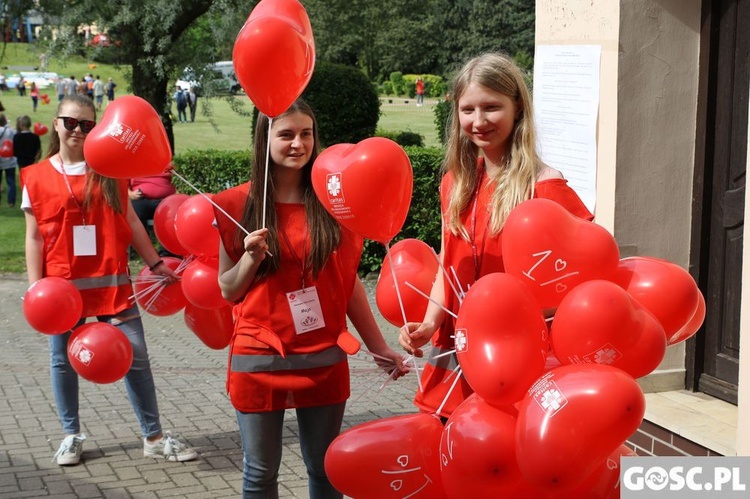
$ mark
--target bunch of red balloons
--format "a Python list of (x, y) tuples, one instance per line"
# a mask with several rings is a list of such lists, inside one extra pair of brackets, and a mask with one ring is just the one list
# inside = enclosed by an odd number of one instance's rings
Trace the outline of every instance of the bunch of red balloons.
[[(619, 457), (633, 454), (623, 443), (637, 430), (645, 413), (645, 398), (635, 379), (651, 373), (662, 360), (667, 346), (694, 336), (705, 318), (705, 302), (692, 277), (679, 266), (661, 259), (642, 257), (620, 259), (615, 239), (601, 226), (575, 217), (552, 201), (532, 200), (519, 205), (508, 218), (503, 233), (503, 253), (506, 273), (487, 274), (474, 283), (462, 299), (455, 328), (455, 349), (462, 372), (475, 393), (456, 408), (442, 428), (433, 415), (423, 414), (386, 419), (360, 425), (341, 434), (330, 447), (326, 459), (326, 471), (337, 489), (356, 498), (395, 497), (532, 497), (546, 499), (566, 497), (614, 499), (619, 496)], [(428, 289), (430, 280), (419, 277), (434, 266), (435, 254), (424, 250), (415, 242), (407, 240), (395, 245), (378, 284), (378, 304), (396, 326), (403, 323), (392, 279), (385, 278), (394, 271), (398, 280), (419, 282), (419, 289)], [(416, 318), (428, 299), (418, 294), (402, 301), (409, 321)], [(544, 316), (555, 313), (549, 330)]]

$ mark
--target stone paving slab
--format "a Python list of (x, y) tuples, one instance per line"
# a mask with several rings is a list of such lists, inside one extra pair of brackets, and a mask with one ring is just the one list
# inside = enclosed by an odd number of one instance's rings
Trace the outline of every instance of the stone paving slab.
[[(181, 313), (167, 317), (143, 316), (163, 427), (172, 431), (200, 453), (200, 458), (192, 462), (172, 463), (143, 457), (139, 430), (122, 382), (99, 386), (81, 379), (80, 399), (82, 430), (87, 436), (81, 465), (61, 468), (50, 460), (62, 438), (49, 379), (49, 350), (46, 337), (28, 327), (22, 313), (21, 299), (27, 288), (25, 276), (1, 275), (0, 280), (0, 498), (51, 497), (62, 499), (101, 498), (113, 499), (210, 498), (240, 497), (242, 454), (234, 411), (225, 393), (227, 351), (210, 350), (185, 326)], [(352, 395), (345, 414), (344, 429), (370, 420), (415, 412), (412, 399), (417, 382), (413, 374), (387, 386), (377, 394), (385, 375), (373, 374), (365, 363), (354, 360), (350, 363), (352, 370)], [(288, 411), (285, 422), (284, 451), (280, 475), (280, 495), (284, 498), (307, 498), (307, 481), (299, 451), (294, 411)], [(389, 343), (396, 348), (396, 330), (375, 312)], [(365, 283), (372, 301), (374, 282)]]

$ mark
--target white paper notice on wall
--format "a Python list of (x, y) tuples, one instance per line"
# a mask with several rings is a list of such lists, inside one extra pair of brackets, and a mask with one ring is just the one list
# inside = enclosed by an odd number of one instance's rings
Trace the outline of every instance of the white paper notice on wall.
[(596, 177), (597, 155), (596, 132), (599, 105), (601, 45), (537, 45), (535, 51), (533, 96), (535, 120), (537, 127), (539, 154), (546, 164), (561, 171), (570, 185), (581, 198), (589, 210), (593, 213), (596, 205)]

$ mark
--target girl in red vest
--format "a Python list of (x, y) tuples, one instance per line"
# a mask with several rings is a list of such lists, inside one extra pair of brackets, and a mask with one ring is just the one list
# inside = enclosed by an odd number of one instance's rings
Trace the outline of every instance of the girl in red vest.
[[(464, 291), (485, 274), (504, 271), (501, 247), (503, 225), (513, 207), (531, 198), (545, 198), (554, 200), (579, 217), (592, 221), (593, 216), (560, 173), (542, 162), (536, 152), (536, 140), (530, 94), (520, 71), (511, 60), (501, 55), (490, 53), (471, 59), (460, 71), (453, 82), (452, 101), (452, 118), (440, 194), (443, 227), (441, 259), (445, 270), (453, 268)], [(433, 347), (423, 373), (421, 386), (414, 401), (421, 410), (434, 413), (442, 407), (439, 415), (445, 419), (473, 391), (462, 376), (452, 390), (454, 371), (458, 364), (455, 354), (439, 356), (455, 349), (453, 338), (455, 320), (435, 303), (430, 303), (422, 323), (409, 323), (401, 329), (399, 341), (405, 350), (419, 357), (423, 355), (422, 346), (432, 339)], [(446, 276), (440, 270), (431, 291), (431, 298), (456, 314), (460, 305)]]
[[(93, 102), (84, 95), (71, 95), (63, 98), (58, 107), (46, 160), (22, 169), (24, 184), (22, 205), (26, 220), (26, 260), (29, 284), (49, 275), (69, 279), (80, 290), (83, 300), (82, 325), (87, 317), (94, 316), (121, 329), (129, 339), (133, 349), (133, 363), (125, 378), (126, 388), (144, 438), (144, 456), (165, 458), (171, 461), (184, 461), (196, 458), (197, 453), (162, 431), (142, 323), (137, 306), (128, 298), (133, 294), (128, 271), (128, 246), (132, 245), (155, 274), (165, 276), (172, 281), (178, 278), (160, 259), (129, 202), (126, 181), (102, 177), (88, 168), (83, 155), (83, 143), (95, 124), (96, 114)], [(78, 376), (72, 368), (67, 354), (68, 333), (50, 336), (52, 385), (60, 420), (66, 435), (53, 459), (60, 465), (79, 464), (85, 437), (80, 428), (78, 396)]]
[(247, 236), (217, 209), (216, 220), (221, 236), (219, 282), (224, 298), (236, 303), (234, 311), (236, 322), (230, 349), (228, 391), (237, 415), (244, 451), (243, 497), (278, 498), (278, 477), (282, 448), (282, 432), (285, 409), (296, 408), (301, 450), (309, 478), (309, 494), (312, 499), (343, 497), (329, 483), (324, 470), (324, 457), (329, 444), (340, 432), (346, 400), (350, 394), (347, 353), (352, 353), (359, 344), (347, 329), (347, 316), (371, 352), (390, 361), (396, 377), (406, 371), (399, 354), (387, 346), (371, 312), (363, 286), (356, 273), (363, 245), (362, 238), (342, 227), (324, 210), (314, 193), (311, 180), (312, 165), (319, 152), (315, 117), (307, 104), (298, 100), (287, 112), (273, 119), (270, 131), (270, 174), (267, 201), (263, 206), (266, 149), (268, 144), (269, 118), (260, 114), (256, 129), (251, 182), (215, 195), (213, 200), (251, 232)]

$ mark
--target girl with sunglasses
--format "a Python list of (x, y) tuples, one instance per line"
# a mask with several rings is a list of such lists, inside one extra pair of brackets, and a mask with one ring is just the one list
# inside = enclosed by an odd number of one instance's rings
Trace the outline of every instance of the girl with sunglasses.
[[(22, 204), (26, 220), (26, 261), (29, 284), (49, 275), (71, 280), (80, 290), (83, 301), (83, 314), (78, 326), (91, 316), (118, 327), (129, 338), (133, 351), (133, 362), (124, 379), (128, 395), (141, 427), (145, 457), (159, 457), (172, 461), (188, 461), (198, 456), (196, 452), (162, 431), (151, 369), (139, 310), (129, 297), (133, 294), (128, 269), (128, 246), (132, 245), (154, 273), (174, 282), (178, 277), (160, 259), (129, 201), (126, 181), (103, 177), (87, 167), (83, 153), (84, 140), (95, 125), (96, 114), (93, 102), (84, 95), (68, 95), (59, 103), (46, 159), (22, 170), (24, 185)], [(53, 459), (60, 465), (79, 464), (85, 435), (81, 431), (79, 417), (78, 376), (69, 363), (67, 349), (70, 332), (50, 337), (52, 386), (60, 421), (66, 435)]]

